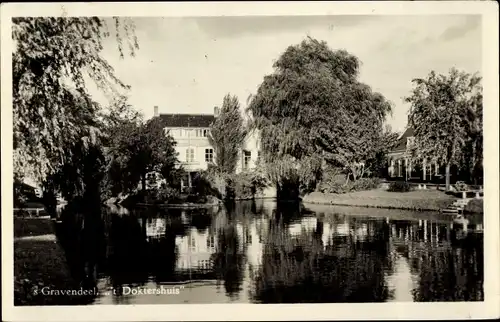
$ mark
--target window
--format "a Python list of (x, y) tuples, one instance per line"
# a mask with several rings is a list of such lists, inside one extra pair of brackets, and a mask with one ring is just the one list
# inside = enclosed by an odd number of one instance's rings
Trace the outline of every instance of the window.
[(207, 239), (207, 247), (209, 251), (214, 251), (215, 249), (215, 236), (209, 236)]
[(243, 169), (248, 169), (250, 165), (251, 156), (251, 152), (249, 151), (243, 151)]
[(208, 137), (209, 133), (209, 130), (208, 129), (204, 129), (203, 132), (203, 137)]
[(205, 149), (205, 161), (208, 163), (213, 163), (213, 149)]
[(189, 240), (188, 244), (190, 251), (196, 251), (196, 241), (194, 237), (192, 235), (189, 239)]
[(186, 162), (194, 162), (194, 150), (193, 148), (190, 148), (186, 149)]

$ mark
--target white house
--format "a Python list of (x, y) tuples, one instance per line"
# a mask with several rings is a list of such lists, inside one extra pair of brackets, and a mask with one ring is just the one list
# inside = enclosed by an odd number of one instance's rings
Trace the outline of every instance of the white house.
[[(208, 165), (215, 161), (215, 152), (208, 139), (211, 125), (219, 114), (219, 108), (215, 106), (213, 114), (159, 114), (158, 107), (154, 106), (154, 117), (161, 117), (165, 127), (165, 132), (170, 134), (177, 143), (175, 148), (178, 153), (178, 157), (181, 164), (188, 174), (185, 184), (191, 186), (193, 174), (207, 169)], [(258, 131), (252, 131), (247, 137), (239, 154), (237, 169), (237, 173), (253, 168), (256, 164), (260, 149), (258, 135)]]

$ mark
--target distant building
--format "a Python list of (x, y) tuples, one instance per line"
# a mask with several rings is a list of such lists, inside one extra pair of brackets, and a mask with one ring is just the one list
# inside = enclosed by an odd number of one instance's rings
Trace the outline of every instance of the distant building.
[[(207, 169), (208, 165), (215, 162), (215, 152), (208, 139), (211, 125), (219, 114), (219, 108), (215, 106), (213, 114), (159, 114), (158, 107), (154, 106), (154, 117), (160, 117), (164, 124), (166, 133), (169, 133), (177, 143), (176, 149), (180, 163), (188, 174), (183, 181), (183, 186), (191, 186), (193, 175), (196, 173)], [(258, 133), (254, 131), (248, 135), (238, 156), (238, 161), (236, 169), (237, 173), (248, 170), (254, 167), (259, 154), (259, 146)]]
[(414, 140), (414, 130), (411, 128), (407, 128), (403, 134), (398, 140), (398, 143), (394, 149), (388, 153), (389, 161), (388, 173), (390, 178), (407, 180), (416, 179), (424, 181), (433, 181), (438, 178), (442, 178), (441, 167), (436, 162), (432, 162), (425, 157), (420, 164), (413, 164), (408, 154), (408, 150)]

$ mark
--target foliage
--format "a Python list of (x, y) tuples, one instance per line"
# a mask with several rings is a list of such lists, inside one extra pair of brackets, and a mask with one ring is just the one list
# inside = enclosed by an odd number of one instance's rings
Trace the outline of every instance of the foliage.
[[(15, 48), (13, 55), (13, 81), (14, 153), (17, 170), (30, 168), (30, 175), (42, 180), (49, 174), (56, 172), (73, 150), (68, 148), (68, 143), (80, 140), (93, 126), (99, 107), (92, 103), (86, 85), (85, 79), (92, 79), (106, 94), (113, 95), (126, 86), (117, 78), (113, 69), (101, 55), (103, 39), (110, 36), (105, 19), (94, 17), (83, 18), (79, 17), (62, 18), (46, 17), (17, 17), (12, 19), (13, 25), (13, 37)], [(134, 24), (128, 19), (114, 18), (115, 34), (117, 38), (120, 55), (123, 56), (123, 38), (129, 40), (128, 46), (132, 55), (138, 46), (134, 33)]]
[(361, 178), (355, 181), (341, 182), (338, 180), (326, 180), (322, 181), (318, 191), (325, 193), (329, 193), (340, 194), (352, 192), (359, 191), (373, 190), (379, 187), (381, 180), (378, 178)]
[(223, 173), (231, 174), (235, 172), (240, 150), (247, 134), (243, 121), (240, 109), (240, 105), (237, 97), (227, 94), (224, 98), (220, 114), (211, 126), (209, 138), (210, 145), (214, 147), (214, 155), (215, 163)]
[(202, 172), (193, 178), (193, 193), (199, 196), (214, 196), (220, 199), (222, 198), (222, 191), (212, 184), (212, 182), (216, 182), (217, 175), (213, 173), (206, 172)]
[(408, 120), (410, 125), (414, 130), (415, 143), (412, 153), (416, 159), (426, 155), (439, 163), (447, 166), (446, 180), (447, 190), (449, 186), (449, 171), (451, 164), (459, 165), (465, 156), (462, 151), (469, 149), (469, 157), (471, 170), (482, 161), (482, 94), (481, 77), (453, 69), (446, 75), (438, 75), (433, 71), (424, 79), (413, 79), (415, 86), (410, 96), (405, 99), (411, 106)]
[(389, 185), (388, 191), (393, 192), (408, 192), (412, 190), (412, 188), (410, 184), (408, 182), (404, 181), (398, 181), (396, 182), (391, 182)]
[(373, 157), (367, 160), (365, 170), (365, 175), (369, 177), (371, 176), (386, 177), (388, 173), (387, 174), (387, 170), (389, 165), (387, 156), (390, 151), (397, 145), (400, 134), (396, 132), (392, 132), (390, 126), (386, 126), (384, 131), (381, 136), (380, 140), (374, 143), (378, 145), (374, 149), (374, 153)]
[(468, 185), (465, 182), (461, 181), (457, 181), (454, 186), (455, 186), (456, 191), (468, 191), (469, 189)]
[(65, 154), (49, 174), (45, 178), (44, 183), (44, 197), (46, 206), (50, 207), (54, 200), (56, 191), (61, 192), (63, 198), (70, 202), (73, 199), (82, 197), (89, 198), (93, 201), (98, 201), (99, 184), (104, 175), (105, 167), (105, 159), (102, 147), (106, 137), (103, 131), (103, 123), (92, 114), (97, 111), (96, 105), (91, 101), (78, 94), (74, 94), (75, 102), (75, 117), (78, 117), (86, 125), (78, 130), (78, 136), (71, 138), (63, 138), (61, 142), (65, 150)]
[(227, 186), (226, 190), (230, 192), (226, 193), (227, 196), (231, 196), (235, 199), (252, 199), (259, 193), (261, 193), (266, 186), (267, 182), (265, 179), (258, 174), (253, 172), (244, 172), (230, 176), (227, 181)]
[(261, 131), (261, 144), (264, 160), (273, 170), (272, 181), (289, 181), (304, 188), (310, 186), (321, 170), (324, 160), (330, 164), (342, 167), (354, 180), (362, 175), (365, 163), (374, 156), (381, 139), (383, 122), (387, 113), (391, 112), (391, 106), (382, 95), (372, 92), (370, 87), (357, 81), (359, 62), (357, 58), (343, 50), (333, 51), (325, 43), (309, 38), (298, 45), (289, 47), (274, 64), (275, 72), (265, 77), (256, 94), (251, 98), (248, 109), (253, 118), (253, 126)]
[(473, 198), (475, 199), (471, 199), (468, 204), (464, 207), (464, 213), (479, 214), (484, 214), (484, 198), (479, 199)]
[(212, 188), (216, 190), (215, 195), (220, 199), (226, 199), (226, 179), (227, 175), (221, 172), (217, 166), (213, 165), (209, 165), (207, 170), (202, 174), (206, 179), (209, 183)]
[(177, 161), (177, 154), (175, 150), (175, 142), (172, 137), (164, 132), (162, 121), (158, 118), (154, 118), (142, 124), (138, 124), (133, 122), (124, 122), (119, 130), (115, 132), (108, 152), (110, 157), (109, 170), (110, 180), (114, 188), (113, 192), (130, 192), (134, 190), (140, 181), (143, 190), (146, 190), (146, 184), (147, 174), (153, 172), (158, 172), (169, 182), (174, 180), (179, 174), (179, 170), (175, 168)]
[(252, 171), (237, 173), (239, 174), (228, 174), (224, 173), (216, 166), (211, 166), (195, 178), (195, 192), (201, 195), (212, 196), (225, 200), (244, 199), (252, 199), (261, 192), (268, 184), (267, 178), (263, 172), (258, 170), (258, 167)]

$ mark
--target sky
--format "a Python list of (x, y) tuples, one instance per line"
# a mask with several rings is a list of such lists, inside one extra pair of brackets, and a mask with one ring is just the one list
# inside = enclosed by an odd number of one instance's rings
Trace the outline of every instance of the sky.
[[(426, 76), (432, 70), (445, 74), (453, 67), (472, 73), (481, 72), (482, 63), (481, 58), (481, 15), (382, 16), (334, 15), (328, 16), (283, 16), (166, 18), (134, 18), (140, 48), (134, 57), (127, 56), (120, 60), (114, 38), (105, 41), (103, 55), (114, 68), (118, 77), (132, 88), (127, 93), (131, 105), (149, 118), (153, 115), (153, 107), (158, 105), (160, 113), (213, 113), (214, 106), (220, 106), (225, 94), (230, 93), (238, 97), (242, 107), (246, 107), (248, 95), (255, 94), (264, 77), (273, 72), (273, 63), (288, 46), (298, 44), (308, 36), (326, 41), (332, 50), (344, 49), (361, 59), (360, 79), (394, 103), (393, 115), (388, 117), (387, 122), (395, 131), (405, 130), (409, 105), (403, 102), (403, 97), (408, 96), (412, 88), (412, 79)], [(110, 102), (97, 89), (90, 87), (95, 99), (105, 106)]]

